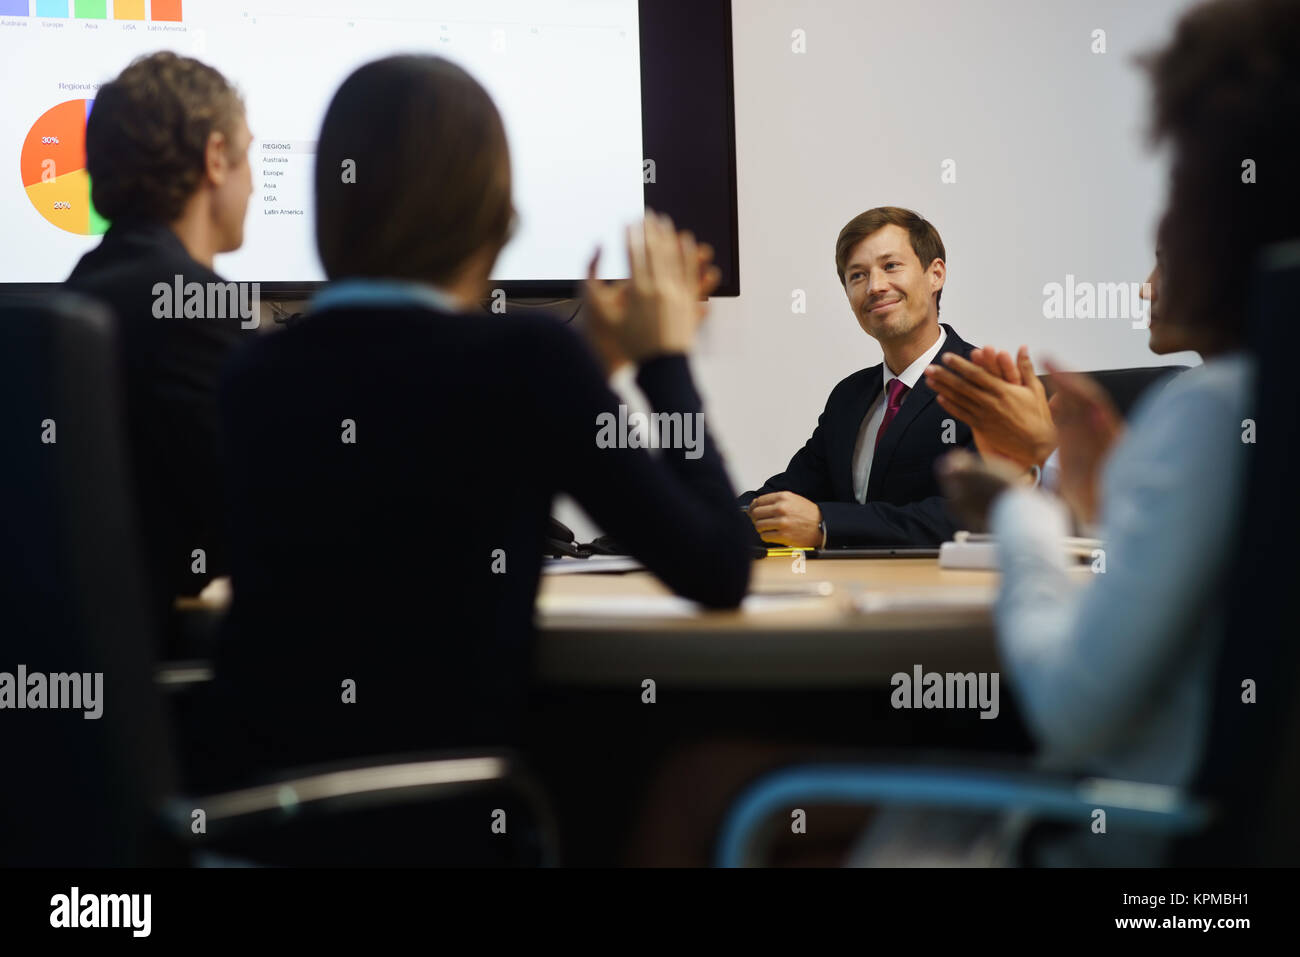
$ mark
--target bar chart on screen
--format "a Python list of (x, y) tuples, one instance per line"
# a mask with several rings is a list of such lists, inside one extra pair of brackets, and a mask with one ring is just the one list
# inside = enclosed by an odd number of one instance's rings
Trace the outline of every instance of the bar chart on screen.
[(65, 18), (95, 20), (120, 20), (174, 22), (181, 22), (183, 18), (182, 0), (0, 0), (0, 16), (24, 17), (29, 16), (47, 19)]

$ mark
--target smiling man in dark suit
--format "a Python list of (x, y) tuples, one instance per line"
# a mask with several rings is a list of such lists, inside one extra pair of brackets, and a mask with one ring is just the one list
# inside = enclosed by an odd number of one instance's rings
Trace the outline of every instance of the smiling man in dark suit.
[(768, 479), (760, 489), (741, 496), (757, 532), (765, 541), (803, 547), (890, 545), (933, 547), (950, 538), (957, 528), (941, 497), (934, 471), (934, 460), (955, 448), (973, 446), (972, 431), (941, 408), (922, 374), (945, 351), (967, 357), (974, 348), (939, 320), (939, 302), (946, 276), (945, 249), (937, 230), (917, 213), (897, 207), (878, 207), (858, 215), (842, 229), (836, 244), (836, 270), (861, 329), (880, 343), (885, 362), (853, 373), (834, 387), (812, 436), (783, 472)]

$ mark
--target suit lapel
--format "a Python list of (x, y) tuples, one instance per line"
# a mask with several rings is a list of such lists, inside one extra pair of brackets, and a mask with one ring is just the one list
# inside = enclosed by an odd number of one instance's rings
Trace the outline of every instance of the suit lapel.
[[(936, 394), (928, 385), (923, 374), (906, 396), (896, 415), (882, 436), (874, 454), (868, 484), (867, 501), (873, 500), (879, 496), (882, 477), (886, 474), (893, 456), (908, 428), (935, 398)], [(946, 352), (956, 352), (969, 351), (968, 346), (945, 324), (946, 339), (935, 357), (935, 363)], [(934, 436), (936, 443), (940, 436)]]

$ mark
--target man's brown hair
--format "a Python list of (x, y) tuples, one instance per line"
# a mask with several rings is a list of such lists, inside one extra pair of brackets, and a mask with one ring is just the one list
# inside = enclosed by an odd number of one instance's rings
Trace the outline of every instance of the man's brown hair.
[(441, 284), (452, 278), (468, 259), (486, 247), (494, 256), (507, 242), (514, 217), (509, 151), (502, 119), (485, 89), (460, 67), (440, 57), (407, 55), (387, 58), (362, 66), (346, 79), (330, 103), (319, 138), (315, 179), (317, 247), (326, 273), (331, 279), (347, 277), (396, 278)]
[(207, 145), (211, 132), (220, 131), (230, 140), (244, 109), (240, 96), (220, 72), (197, 60), (164, 51), (136, 59), (114, 80), (99, 89), (86, 128), (86, 168), (92, 184), (92, 199), (97, 212), (109, 221), (132, 218), (171, 222), (178, 218), (205, 174)]
[[(899, 207), (887, 206), (870, 209), (853, 218), (841, 230), (836, 242), (835, 256), (837, 273), (841, 285), (845, 285), (845, 271), (849, 256), (857, 244), (887, 225), (895, 225), (907, 231), (911, 245), (919, 260), (923, 269), (927, 269), (935, 259), (946, 260), (945, 248), (939, 234), (934, 226), (914, 211)], [(936, 295), (936, 312), (942, 293), (941, 288)]]
[[(1300, 191), (1298, 118), (1300, 114), (1300, 4), (1292, 0), (1215, 0), (1192, 9), (1181, 20), (1169, 45), (1142, 60), (1151, 74), (1154, 95), (1153, 140), (1173, 146), (1168, 212), (1161, 227), (1163, 311), (1181, 322), (1201, 327), (1223, 346), (1239, 342), (1244, 334), (1250, 270), (1262, 246), (1300, 235)], [(1253, 163), (1255, 182), (1248, 182), (1247, 169)]]

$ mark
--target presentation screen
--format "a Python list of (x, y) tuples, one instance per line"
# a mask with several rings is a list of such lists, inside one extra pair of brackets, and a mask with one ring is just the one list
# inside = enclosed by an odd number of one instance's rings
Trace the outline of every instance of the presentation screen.
[[(625, 276), (624, 227), (643, 216), (648, 188), (643, 137), (641, 15), (635, 0), (0, 0), (0, 58), (5, 64), (5, 93), (0, 102), (0, 162), (11, 172), (0, 180), (0, 284), (58, 283), (110, 225), (94, 209), (83, 140), (98, 88), (140, 55), (164, 49), (196, 57), (221, 70), (246, 100), (254, 184), (242, 249), (218, 257), (215, 268), (228, 279), (263, 282), (274, 290), (309, 290), (324, 277), (316, 252), (312, 200), (316, 137), (332, 94), (348, 74), (367, 61), (397, 53), (434, 53), (462, 65), (486, 87), (503, 116), (512, 154), (518, 228), (492, 276), (521, 295), (571, 284), (583, 275), (594, 247), (603, 246), (602, 276)], [(728, 15), (725, 60), (731, 64)]]

